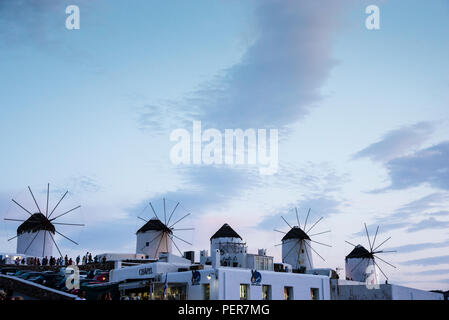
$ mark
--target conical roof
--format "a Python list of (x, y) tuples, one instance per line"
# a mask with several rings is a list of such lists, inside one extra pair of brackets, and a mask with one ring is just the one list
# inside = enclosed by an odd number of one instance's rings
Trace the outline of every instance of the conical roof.
[(137, 234), (152, 230), (157, 231), (163, 231), (167, 232), (171, 234), (172, 232), (172, 230), (170, 229), (163, 223), (158, 219), (156, 218), (152, 218), (136, 232)]
[(49, 231), (54, 234), (55, 234), (55, 228), (53, 224), (48, 220), (44, 214), (40, 213), (34, 213), (17, 228), (17, 235), (19, 235), (28, 232), (37, 232), (41, 230), (44, 230)]
[(361, 245), (357, 245), (345, 258), (345, 260), (353, 258), (373, 258), (373, 256), (366, 248)]
[(300, 227), (296, 226), (294, 226), (282, 239), (282, 241), (285, 241), (291, 239), (310, 240), (310, 238)]
[(238, 238), (243, 239), (226, 223), (209, 239), (211, 240), (215, 238)]

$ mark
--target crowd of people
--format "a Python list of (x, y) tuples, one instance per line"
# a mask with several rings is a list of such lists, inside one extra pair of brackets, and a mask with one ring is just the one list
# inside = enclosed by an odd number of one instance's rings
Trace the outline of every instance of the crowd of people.
[[(94, 278), (95, 273), (94, 272), (95, 268), (99, 268), (94, 264), (106, 264), (106, 257), (93, 256), (91, 252), (87, 252), (83, 256), (79, 255), (75, 258), (68, 257), (68, 255), (62, 256), (58, 258), (51, 256), (49, 257), (45, 256), (41, 258), (37, 257), (17, 257), (14, 261), (16, 265), (37, 266), (63, 267), (73, 265), (79, 266), (82, 265), (91, 265), (89, 273), (87, 274), (87, 278), (90, 279)], [(14, 296), (11, 289), (2, 290), (0, 287), (0, 300), (24, 300), (24, 298), (18, 295)], [(77, 296), (77, 300), (86, 300), (86, 291), (77, 290), (74, 294)], [(98, 295), (98, 300), (112, 300), (112, 294), (109, 292)]]
[(46, 256), (41, 259), (36, 257), (27, 257), (23, 258), (17, 257), (15, 261), (16, 265), (49, 266), (60, 266), (77, 265), (81, 265), (79, 264), (85, 265), (95, 263), (106, 263), (106, 258), (104, 257), (100, 260), (96, 255), (93, 259), (91, 253), (88, 252), (82, 257), (79, 255), (74, 259), (70, 258), (66, 255), (58, 258), (51, 256), (49, 258)]

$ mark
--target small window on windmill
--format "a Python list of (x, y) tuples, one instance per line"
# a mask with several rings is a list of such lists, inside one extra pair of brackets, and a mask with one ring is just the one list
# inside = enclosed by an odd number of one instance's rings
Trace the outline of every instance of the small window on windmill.
[(304, 249), (302, 249), (301, 252), (304, 253)]
[(146, 246), (148, 247), (149, 246), (149, 242), (146, 242)]

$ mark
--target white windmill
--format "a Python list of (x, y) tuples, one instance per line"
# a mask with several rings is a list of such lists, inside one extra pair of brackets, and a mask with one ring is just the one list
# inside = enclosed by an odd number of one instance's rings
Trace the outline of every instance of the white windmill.
[(297, 270), (301, 272), (314, 268), (313, 261), (312, 252), (316, 253), (324, 262), (325, 260), (312, 246), (311, 242), (328, 247), (332, 247), (330, 245), (313, 240), (311, 237), (329, 233), (331, 230), (309, 234), (312, 230), (323, 218), (318, 219), (311, 227), (307, 229), (307, 223), (311, 209), (309, 209), (302, 229), (297, 209), (295, 208), (297, 222), (298, 226), (293, 226), (287, 222), (285, 218), (281, 216), (284, 222), (289, 226), (290, 230), (286, 232), (274, 229), (274, 231), (284, 234), (282, 239), (282, 243), (276, 246), (282, 245), (282, 262), (292, 265), (293, 270)]
[(167, 212), (166, 200), (164, 197), (163, 202), (163, 220), (159, 218), (151, 202), (149, 204), (153, 212), (154, 216), (148, 220), (141, 217), (137, 217), (146, 222), (136, 233), (137, 238), (136, 245), (136, 254), (145, 254), (146, 258), (157, 259), (160, 253), (172, 253), (172, 245), (174, 245), (182, 257), (183, 255), (175, 241), (175, 238), (187, 244), (191, 245), (193, 244), (174, 234), (175, 231), (187, 231), (194, 230), (194, 228), (175, 228), (176, 225), (190, 215), (190, 212), (178, 219), (175, 219), (175, 212), (180, 204), (180, 202), (178, 202), (171, 211), (170, 215), (168, 217)]
[(3, 220), (23, 222), (17, 229), (17, 235), (7, 240), (10, 241), (17, 238), (17, 254), (22, 254), (34, 257), (49, 257), (53, 255), (53, 244), (55, 245), (61, 257), (63, 256), (58, 246), (55, 241), (54, 236), (56, 233), (75, 244), (78, 245), (78, 243), (69, 238), (57, 230), (56, 231), (55, 225), (75, 226), (84, 226), (84, 224), (57, 222), (55, 220), (81, 207), (82, 206), (77, 206), (53, 217), (52, 216), (65, 197), (68, 193), (68, 191), (65, 192), (53, 209), (49, 213), (49, 190), (50, 186), (48, 183), (47, 191), (45, 215), (41, 210), (35, 197), (30, 187), (28, 186), (29, 191), (37, 208), (38, 212), (33, 213), (20, 204), (16, 200), (12, 199), (14, 203), (31, 216), (26, 219), (20, 219), (6, 218)]
[[(212, 264), (214, 264), (214, 258), (216, 258), (215, 263), (220, 265), (234, 267), (240, 267), (246, 262), (242, 261), (246, 258), (247, 248), (246, 243), (243, 242), (242, 238), (229, 224), (225, 223), (216, 233), (214, 233), (210, 239), (210, 248), (211, 252)], [(217, 252), (219, 255), (219, 259), (215, 257), (217, 257)]]
[(356, 245), (346, 241), (346, 242), (354, 247), (354, 248), (345, 258), (346, 279), (365, 283), (371, 285), (375, 285), (379, 284), (379, 276), (378, 272), (379, 270), (388, 281), (388, 278), (376, 261), (377, 259), (394, 268), (396, 267), (378, 256), (377, 254), (397, 252), (395, 251), (387, 251), (379, 249), (392, 237), (389, 237), (378, 245), (376, 247), (376, 241), (379, 228), (378, 225), (372, 244), (365, 222), (365, 230), (369, 246), (369, 250), (360, 244)]

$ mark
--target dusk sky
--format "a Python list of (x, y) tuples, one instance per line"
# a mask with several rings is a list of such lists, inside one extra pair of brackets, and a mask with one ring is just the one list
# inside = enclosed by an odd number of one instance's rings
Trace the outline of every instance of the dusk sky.
[[(288, 230), (280, 215), (296, 225), (295, 206), (303, 222), (310, 207), (310, 224), (323, 217), (315, 231), (333, 231), (316, 237), (318, 241), (331, 244), (332, 248), (313, 245), (326, 261), (314, 256), (316, 267), (344, 268), (344, 258), (353, 248), (344, 240), (369, 246), (364, 231), (365, 221), (372, 235), (379, 224), (378, 243), (392, 236), (384, 248), (398, 251), (381, 257), (398, 268), (379, 263), (390, 282), (425, 289), (449, 289), (449, 1), (445, 0), (345, 0), (246, 0), (147, 1), (89, 0), (1, 0), (0, 5), (0, 217), (27, 219), (27, 214), (11, 202), (12, 197), (31, 210), (37, 210), (26, 186), (34, 190), (41, 207), (45, 207), (47, 182), (51, 187), (50, 208), (55, 205), (66, 189), (71, 192), (61, 205), (61, 212), (80, 204), (82, 208), (64, 217), (63, 221), (85, 223), (85, 227), (61, 226), (58, 230), (80, 243), (77, 247), (57, 234), (56, 239), (62, 251), (74, 257), (87, 251), (97, 254), (135, 252), (135, 233), (143, 222), (136, 217), (152, 218), (149, 200), (160, 210), (163, 197), (171, 209), (180, 200), (177, 217), (192, 213), (182, 224), (196, 229), (181, 236), (194, 245), (178, 243), (182, 250), (209, 249), (209, 238), (224, 223), (228, 223), (243, 237), (251, 253), (265, 247), (278, 262), (281, 258), (280, 238), (273, 228)], [(261, 176), (257, 165), (174, 165), (169, 154), (175, 143), (169, 139), (173, 130), (183, 128), (192, 133), (192, 121), (201, 121), (204, 129), (279, 129), (278, 173)], [(16, 241), (6, 241), (15, 235), (18, 223), (1, 220), (0, 252), (16, 252)], [(365, 7), (376, 4), (380, 10), (380, 30), (367, 30)], [(66, 6), (77, 5), (80, 10), (80, 30), (66, 29)]]

